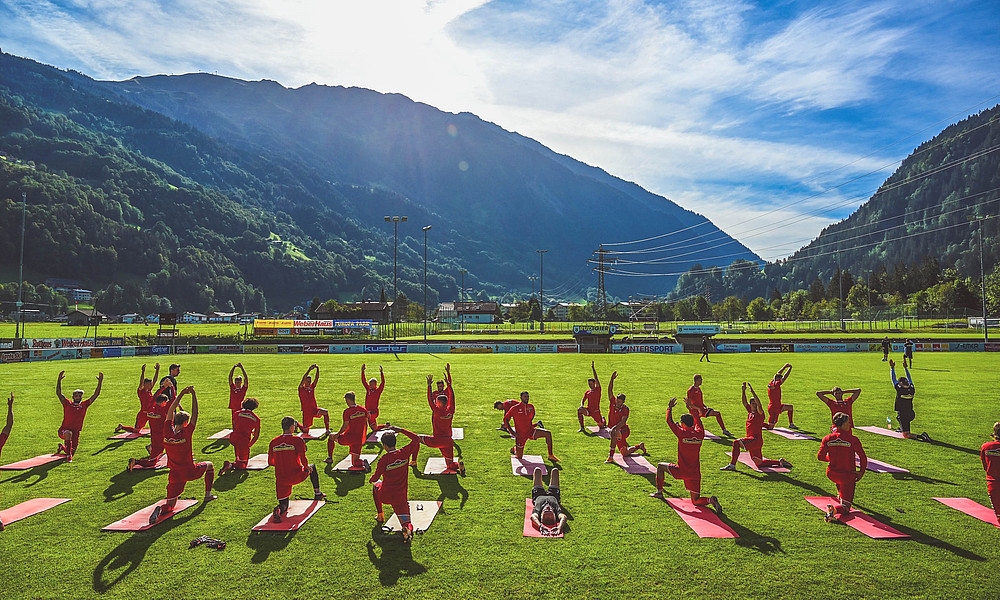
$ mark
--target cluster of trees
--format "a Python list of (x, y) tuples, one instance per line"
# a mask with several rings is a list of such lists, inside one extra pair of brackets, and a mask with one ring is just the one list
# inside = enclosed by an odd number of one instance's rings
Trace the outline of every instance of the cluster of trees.
[[(69, 302), (66, 297), (47, 286), (43, 284), (34, 285), (29, 282), (25, 281), (21, 290), (25, 310), (39, 310), (44, 313), (51, 316), (64, 314), (68, 312)], [(17, 281), (4, 284), (0, 284), (0, 312), (7, 313), (16, 310), (16, 303), (18, 299), (19, 289)]]

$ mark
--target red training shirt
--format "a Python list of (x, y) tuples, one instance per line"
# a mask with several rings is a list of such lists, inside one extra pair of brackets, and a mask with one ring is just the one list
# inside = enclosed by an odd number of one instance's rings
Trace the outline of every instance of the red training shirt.
[(245, 399), (248, 390), (248, 386), (237, 387), (235, 384), (230, 384), (230, 396), (229, 407), (230, 411), (240, 410), (242, 408), (242, 404)]
[(1000, 481), (1000, 441), (991, 441), (983, 444), (981, 448), (981, 458), (984, 469), (987, 475), (987, 482), (993, 482)]
[(268, 456), (268, 464), (275, 467), (275, 473), (276, 479), (279, 484), (290, 477), (301, 473), (308, 465), (306, 454), (306, 442), (301, 438), (292, 434), (282, 434), (272, 439), (269, 445)]
[(171, 425), (165, 425), (163, 432), (163, 443), (168, 459), (168, 466), (171, 470), (178, 469), (188, 469), (194, 467), (192, 444), (193, 440), (194, 426), (189, 422), (176, 433)]
[(866, 456), (859, 439), (850, 432), (836, 430), (823, 438), (817, 457), (820, 461), (829, 462), (830, 470), (844, 473), (855, 472), (857, 466), (855, 456), (867, 462)]
[(63, 407), (64, 415), (62, 423), (59, 429), (64, 430), (81, 431), (87, 410), (92, 403), (90, 400), (85, 400), (77, 404), (71, 400), (61, 400)]
[(695, 427), (687, 427), (682, 424), (667, 420), (671, 430), (678, 439), (678, 466), (683, 470), (700, 472), (700, 454), (701, 446), (705, 436), (704, 428), (699, 417), (695, 416)]

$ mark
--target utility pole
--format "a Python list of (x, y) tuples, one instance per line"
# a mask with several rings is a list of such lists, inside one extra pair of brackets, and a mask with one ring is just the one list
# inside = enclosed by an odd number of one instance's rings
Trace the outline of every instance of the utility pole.
[[(465, 301), (464, 275), (468, 272), (464, 269), (460, 269), (461, 282), (460, 293), (460, 302), (464, 303)], [(461, 329), (464, 332), (464, 323), (465, 317), (464, 313), (460, 315)]]
[(983, 255), (983, 239), (982, 235), (983, 223), (988, 217), (977, 217), (976, 219), (979, 223), (978, 233), (979, 241), (979, 249), (981, 273), (981, 280), (982, 302), (983, 307), (982, 312), (983, 317), (984, 343), (988, 343), (988, 317), (986, 303), (987, 303), (985, 283), (985, 273)]
[(843, 278), (843, 272), (841, 268), (841, 259), (840, 252), (838, 249), (837, 256), (837, 261), (839, 293), (840, 299), (839, 305), (840, 313), (840, 322), (841, 330), (844, 331), (845, 327), (843, 312), (843, 288), (842, 284)]
[(610, 252), (605, 250), (601, 244), (595, 252), (597, 265), (596, 269), (598, 273), (598, 296), (599, 302), (598, 311), (601, 318), (607, 320), (607, 305), (605, 283), (605, 273), (609, 267), (605, 265), (616, 263), (618, 259), (608, 256)]
[(394, 267), (393, 290), (392, 308), (390, 310), (390, 314), (393, 327), (393, 340), (396, 341), (396, 302), (398, 297), (397, 286), (397, 273), (398, 237), (398, 226), (399, 222), (407, 222), (407, 216), (385, 216), (384, 221), (394, 223)]
[[(22, 215), (21, 232), (20, 259), (19, 276), (18, 281), (19, 285), (18, 300), (16, 304), (18, 312), (18, 320), (16, 326), (16, 330), (15, 339), (20, 340), (23, 333), (24, 314), (23, 301), (23, 277), (24, 255), (25, 224), (26, 212), (26, 193), (22, 191)], [(19, 346), (20, 348), (20, 341), (18, 341)]]
[(545, 316), (544, 309), (543, 282), (543, 273), (544, 253), (548, 252), (548, 250), (536, 250), (540, 257), (539, 293), (540, 313), (541, 317), (540, 322), (540, 333), (544, 333), (544, 320)]

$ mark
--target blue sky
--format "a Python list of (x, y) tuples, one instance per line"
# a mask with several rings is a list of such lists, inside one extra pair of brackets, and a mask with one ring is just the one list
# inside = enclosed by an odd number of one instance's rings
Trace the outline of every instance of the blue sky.
[(652, 1), (320, 0), (30, 1), (0, 0), (0, 46), (5, 51), (104, 79), (201, 71), (248, 79), (273, 79), (291, 88), (314, 82), (400, 93), (450, 112), (467, 111), (646, 188), (706, 216), (767, 259), (783, 258), (861, 204), (912, 149), (950, 123), (1000, 102), (1000, 0), (824, 2)]

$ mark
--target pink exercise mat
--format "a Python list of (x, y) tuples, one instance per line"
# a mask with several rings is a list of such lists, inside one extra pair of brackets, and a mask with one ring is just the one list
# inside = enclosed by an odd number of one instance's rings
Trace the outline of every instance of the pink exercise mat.
[(548, 535), (541, 533), (541, 531), (535, 527), (531, 520), (531, 516), (533, 509), (533, 500), (530, 498), (526, 498), (525, 507), (525, 512), (523, 530), (523, 537), (546, 538), (554, 539), (556, 538), (564, 538), (563, 532), (553, 535)]
[(738, 534), (721, 520), (715, 512), (707, 507), (695, 506), (690, 499), (674, 498), (665, 498), (665, 500), (691, 529), (701, 538), (738, 538)]
[(0, 521), (6, 526), (12, 523), (28, 517), (48, 510), (63, 503), (70, 501), (70, 498), (35, 498), (21, 503), (4, 510), (0, 510)]
[(819, 441), (814, 437), (791, 429), (780, 427), (775, 427), (767, 431), (784, 438), (792, 440), (808, 440)]
[[(868, 457), (867, 470), (876, 473), (907, 473), (910, 472), (906, 469), (899, 467)], [(855, 461), (857, 466), (859, 466), (859, 461), (856, 456)]]
[(934, 497), (933, 499), (949, 507), (968, 515), (1000, 528), (996, 514), (993, 509), (982, 505), (968, 498), (944, 498)]
[(24, 470), (67, 459), (66, 454), (46, 454), (12, 463), (6, 465), (0, 466), (0, 470)]
[(889, 437), (900, 439), (906, 439), (902, 433), (887, 429), (883, 427), (873, 426), (856, 427), (856, 428), (867, 432)]
[[(870, 516), (858, 510), (851, 508), (847, 515), (838, 515), (837, 520), (847, 525), (873, 539), (894, 539), (909, 538), (910, 536), (902, 533), (888, 525), (881, 523)], [(825, 512), (828, 505), (838, 505), (838, 499), (829, 497), (805, 497), (806, 501)]]
[(641, 475), (656, 473), (656, 467), (650, 464), (644, 456), (633, 456), (623, 457), (621, 454), (617, 453), (612, 457), (615, 464), (623, 468), (627, 473)]
[(172, 511), (163, 514), (162, 508), (158, 521), (151, 525), (149, 519), (153, 512), (156, 506), (164, 504), (162, 500), (157, 502), (103, 528), (102, 531), (143, 531), (161, 523), (179, 513), (199, 503), (194, 499), (179, 499), (175, 504)]
[[(786, 473), (790, 472), (790, 469), (782, 467), (758, 467), (754, 462), (747, 451), (741, 451), (738, 461), (743, 464), (758, 472), (769, 473)], [(731, 457), (732, 453), (727, 451), (726, 455)]]
[(135, 439), (146, 436), (149, 436), (150, 432), (149, 428), (143, 428), (137, 433), (128, 431), (119, 433), (108, 437), (107, 439), (117, 439), (128, 440)]
[(511, 456), (511, 465), (513, 474), (531, 477), (536, 467), (541, 468), (542, 475), (548, 474), (547, 468), (541, 455), (523, 455), (522, 459), (517, 459), (516, 456)]
[(296, 530), (320, 509), (325, 505), (325, 501), (291, 500), (287, 512), (283, 515), (280, 523), (273, 520), (273, 512), (266, 516), (252, 528), (252, 531), (292, 531)]

